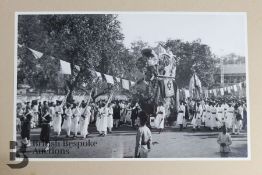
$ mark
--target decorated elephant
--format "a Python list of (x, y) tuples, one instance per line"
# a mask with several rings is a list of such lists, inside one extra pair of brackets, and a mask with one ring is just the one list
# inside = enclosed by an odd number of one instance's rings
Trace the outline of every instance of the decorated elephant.
[(154, 50), (150, 48), (146, 48), (141, 51), (142, 57), (138, 58), (137, 65), (138, 69), (142, 72), (144, 76), (138, 81), (145, 86), (145, 93), (150, 95), (152, 100), (145, 103), (151, 102), (154, 105), (155, 113), (158, 102), (162, 101), (166, 110), (166, 117), (170, 116), (171, 111), (175, 111), (171, 109), (176, 108), (176, 95), (177, 97), (175, 80), (176, 72), (176, 60), (174, 56), (171, 51), (167, 50), (160, 46)]

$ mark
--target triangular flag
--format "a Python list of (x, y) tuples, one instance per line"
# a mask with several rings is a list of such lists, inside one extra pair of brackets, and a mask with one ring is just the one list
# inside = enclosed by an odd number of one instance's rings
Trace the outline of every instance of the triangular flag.
[(75, 64), (75, 68), (79, 71), (80, 71), (80, 66), (76, 65)]
[(112, 76), (110, 75), (104, 74), (105, 78), (107, 82), (107, 83), (114, 84), (114, 80)]
[(129, 90), (129, 81), (124, 79), (122, 79), (122, 87), (125, 89)]
[(99, 77), (97, 78), (101, 80), (102, 78), (102, 76), (100, 72), (96, 72), (95, 70), (96, 76)]
[(32, 53), (36, 59), (38, 59), (42, 57), (43, 55), (43, 53), (37, 51), (32, 49), (28, 48)]
[(121, 79), (117, 77), (115, 77), (116, 80), (119, 84), (121, 81)]
[(60, 60), (61, 69), (61, 73), (64, 74), (71, 74), (71, 68), (70, 63), (66, 62), (67, 61)]
[(135, 82), (131, 81), (129, 82), (131, 82), (131, 86), (134, 86), (135, 84)]

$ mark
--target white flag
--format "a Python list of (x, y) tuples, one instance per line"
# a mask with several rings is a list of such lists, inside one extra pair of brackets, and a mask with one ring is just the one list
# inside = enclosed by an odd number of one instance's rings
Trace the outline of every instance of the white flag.
[(115, 77), (117, 82), (120, 83), (121, 81), (121, 79), (117, 77)]
[(61, 73), (64, 74), (71, 74), (71, 67), (70, 63), (66, 62), (67, 61), (60, 60), (61, 69)]
[(114, 84), (114, 80), (112, 76), (110, 75), (104, 74), (105, 78), (107, 82), (107, 83)]
[(35, 58), (38, 59), (42, 57), (43, 55), (43, 53), (37, 51), (32, 49), (28, 48), (32, 53)]
[(135, 82), (131, 81), (129, 82), (131, 82), (131, 86), (134, 86), (135, 84)]
[(95, 70), (96, 76), (99, 77), (97, 78), (101, 80), (102, 78), (102, 76), (100, 72), (96, 72)]
[(79, 71), (80, 71), (80, 66), (76, 65), (75, 64), (75, 68)]
[(173, 84), (172, 80), (168, 79), (164, 79), (165, 93), (166, 97), (171, 97), (175, 95), (174, 90)]
[(122, 79), (122, 87), (125, 89), (129, 90), (129, 81), (124, 79)]

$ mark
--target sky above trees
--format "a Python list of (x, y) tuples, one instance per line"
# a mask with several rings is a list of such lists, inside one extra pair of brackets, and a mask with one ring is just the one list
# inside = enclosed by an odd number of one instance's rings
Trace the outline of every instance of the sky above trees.
[(152, 13), (120, 13), (118, 18), (121, 23), (122, 33), (125, 35), (124, 44), (128, 47), (132, 46), (130, 44), (135, 40), (142, 40), (149, 43), (149, 45), (154, 46), (160, 41), (165, 41), (168, 39), (182, 39), (180, 40), (191, 42), (198, 39), (201, 39), (202, 43), (209, 45), (212, 52), (218, 56), (223, 56), (232, 53), (243, 56), (246, 56), (246, 38), (245, 34), (246, 26), (246, 19), (244, 13)]

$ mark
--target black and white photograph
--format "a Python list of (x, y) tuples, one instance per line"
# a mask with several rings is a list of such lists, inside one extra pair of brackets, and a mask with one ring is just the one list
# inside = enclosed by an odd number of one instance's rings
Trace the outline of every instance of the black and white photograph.
[(15, 82), (14, 96), (15, 100), (14, 117), (14, 138), (17, 143), (16, 158), (27, 157), (33, 160), (146, 160), (203, 160), (207, 159), (224, 160), (250, 160), (250, 128), (248, 76), (247, 20), (246, 13), (242, 12), (80, 12), (51, 12), (16, 12), (15, 35)]

